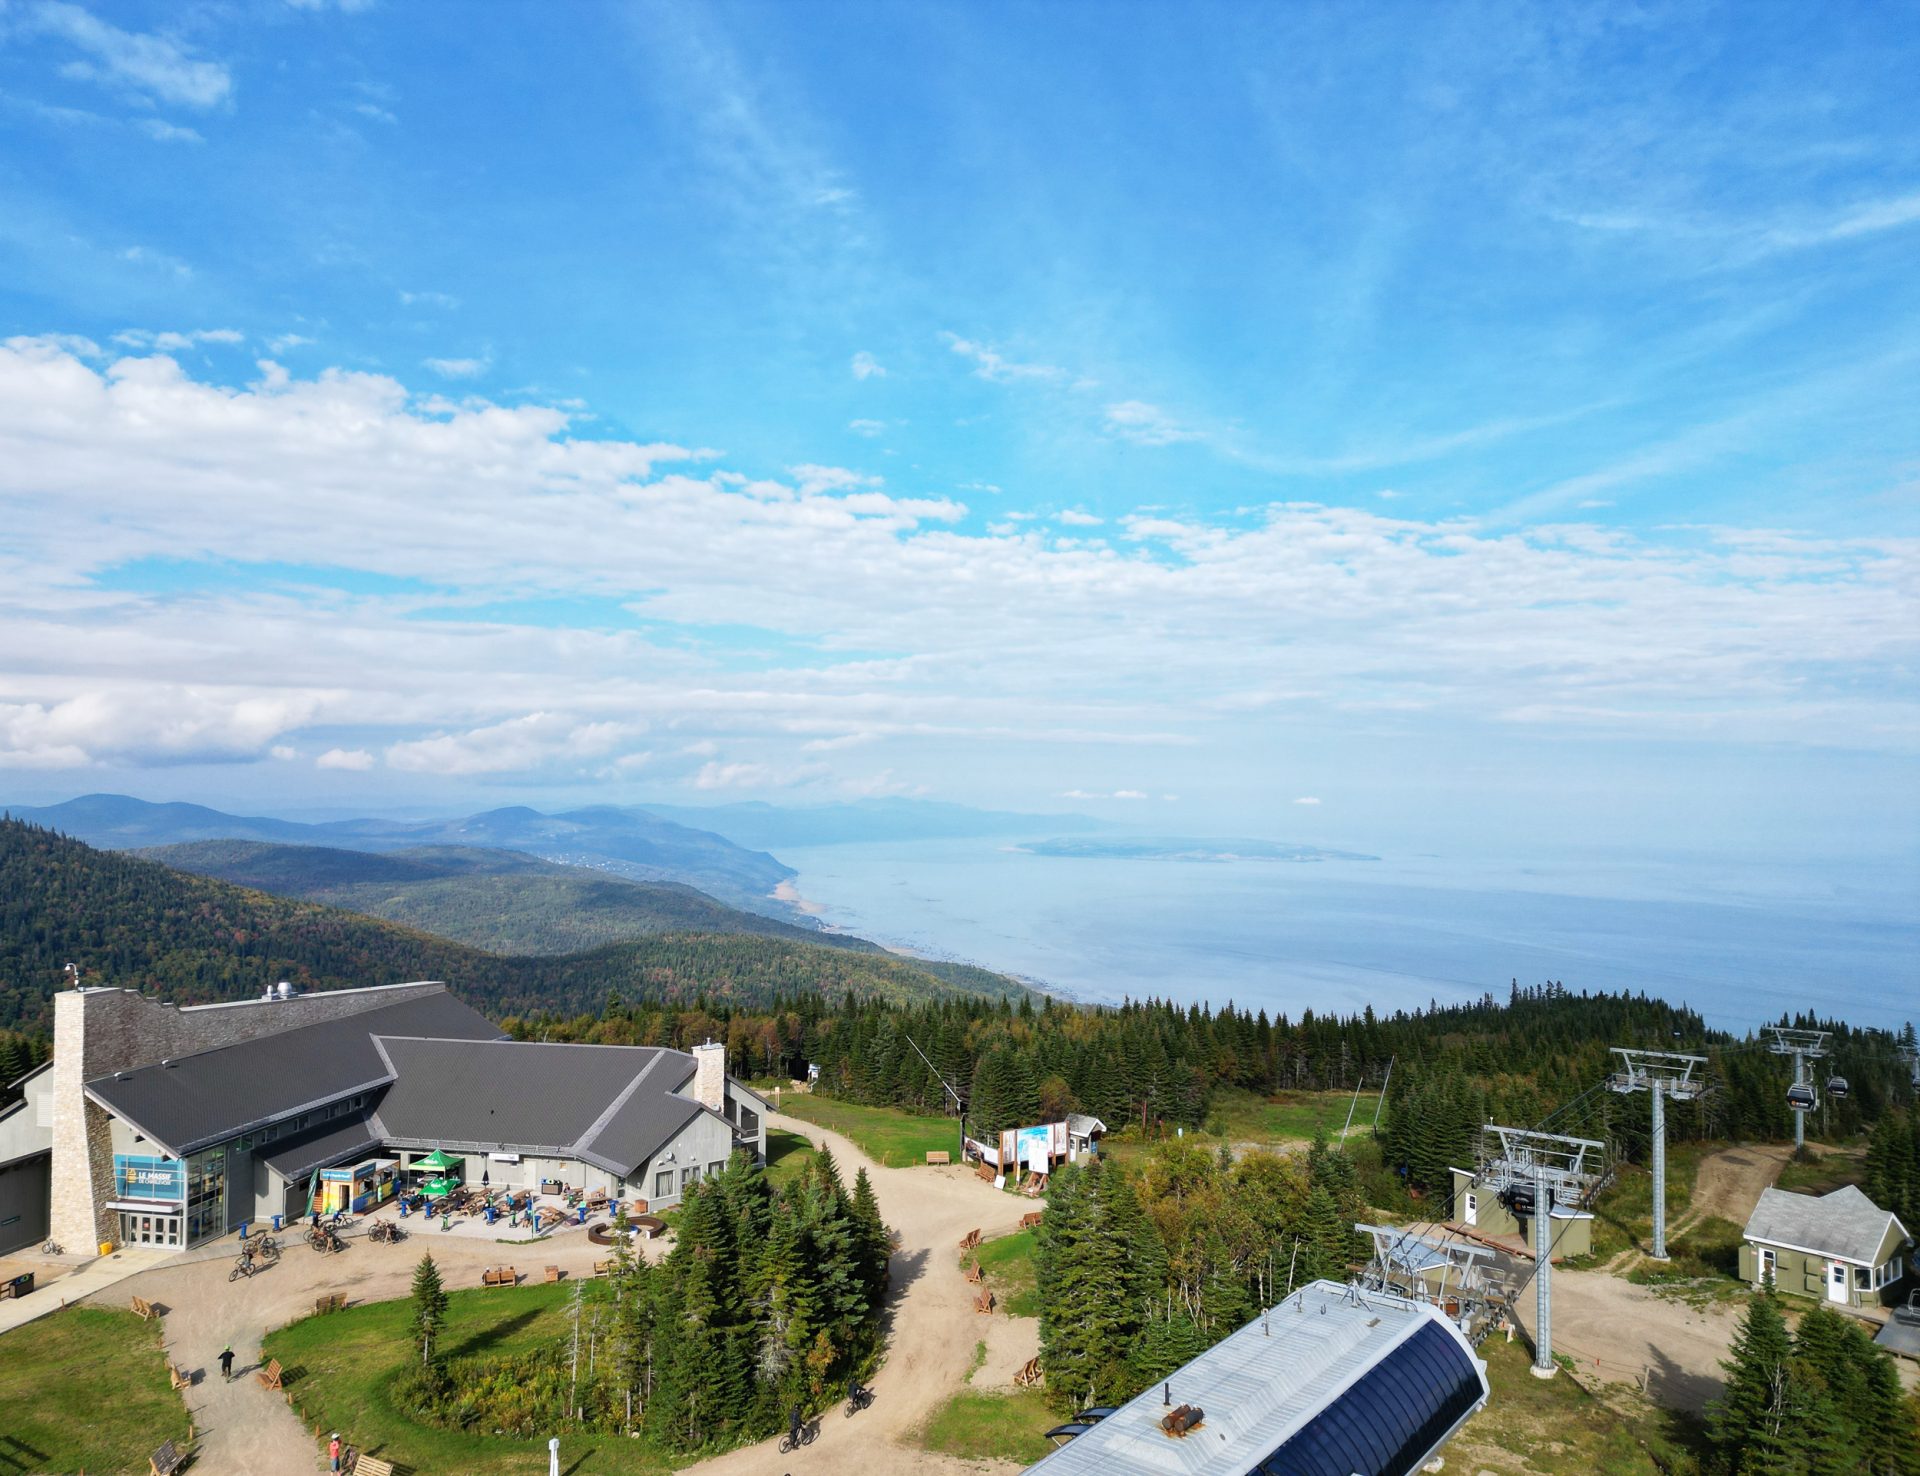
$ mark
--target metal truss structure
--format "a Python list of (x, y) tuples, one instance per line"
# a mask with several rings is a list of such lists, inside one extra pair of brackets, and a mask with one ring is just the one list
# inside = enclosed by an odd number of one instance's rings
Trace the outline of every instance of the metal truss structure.
[(1622, 1094), (1645, 1091), (1652, 1097), (1652, 1258), (1668, 1260), (1666, 1241), (1666, 1206), (1665, 1183), (1666, 1147), (1664, 1102), (1669, 1098), (1678, 1101), (1695, 1100), (1704, 1089), (1703, 1075), (1706, 1057), (1614, 1047), (1612, 1053), (1621, 1058), (1621, 1069), (1608, 1078), (1609, 1089)]
[(1773, 1054), (1792, 1056), (1794, 1063), (1794, 1090), (1806, 1087), (1806, 1100), (1802, 1102), (1789, 1099), (1793, 1110), (1796, 1156), (1804, 1149), (1805, 1115), (1814, 1105), (1813, 1089), (1805, 1063), (1824, 1057), (1830, 1032), (1777, 1027), (1767, 1027), (1774, 1038), (1769, 1048)]
[(1483, 1129), (1481, 1161), (1476, 1179), (1503, 1193), (1530, 1192), (1533, 1202), (1536, 1304), (1535, 1357), (1532, 1371), (1539, 1377), (1551, 1377), (1556, 1370), (1551, 1351), (1551, 1218), (1555, 1206), (1577, 1207), (1604, 1176), (1605, 1144), (1590, 1139), (1490, 1124)]
[(1421, 1235), (1403, 1227), (1388, 1227), (1360, 1223), (1354, 1229), (1373, 1238), (1374, 1252), (1360, 1283), (1369, 1290), (1391, 1292), (1415, 1300), (1432, 1302), (1473, 1339), (1476, 1328), (1484, 1323), (1491, 1298), (1481, 1262), (1491, 1263), (1496, 1255), (1492, 1249), (1440, 1235)]

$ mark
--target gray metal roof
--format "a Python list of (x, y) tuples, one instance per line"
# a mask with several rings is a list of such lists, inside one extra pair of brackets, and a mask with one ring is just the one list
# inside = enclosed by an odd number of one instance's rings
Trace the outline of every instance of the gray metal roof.
[(1837, 1259), (1868, 1266), (1877, 1265), (1890, 1226), (1898, 1226), (1903, 1239), (1908, 1232), (1890, 1211), (1878, 1207), (1859, 1187), (1849, 1185), (1819, 1197), (1769, 1188), (1763, 1192), (1744, 1232), (1746, 1239), (1817, 1252)]
[(675, 1092), (694, 1075), (691, 1056), (667, 1049), (496, 1040), (484, 1042), (382, 1036), (379, 1042), (395, 1081), (375, 1110), (381, 1140), (394, 1145), (443, 1146), (461, 1151), (507, 1150), (575, 1157), (624, 1175), (632, 1173), (704, 1108)]
[(332, 1166), (375, 1146), (380, 1141), (368, 1115), (364, 1113), (350, 1119), (336, 1120), (332, 1126), (305, 1134), (277, 1146), (262, 1156), (272, 1170), (287, 1180), (298, 1180), (318, 1169)]
[(413, 995), (382, 1008), (317, 1023), (89, 1081), (85, 1090), (105, 1107), (172, 1154), (180, 1157), (248, 1129), (392, 1081), (392, 1072), (374, 1044), (374, 1034), (425, 1035), (480, 1040), (499, 1038), (498, 1028), (442, 988)]
[[(1315, 1422), (1336, 1409), (1344, 1394), (1416, 1338), (1445, 1351), (1446, 1363), (1435, 1365), (1431, 1346), (1417, 1349), (1414, 1369), (1395, 1372), (1445, 1386), (1431, 1392), (1469, 1414), (1486, 1396), (1484, 1370), (1459, 1332), (1430, 1306), (1379, 1293), (1360, 1294), (1329, 1281), (1311, 1283), (1178, 1370), (1165, 1381), (1173, 1405), (1198, 1405), (1204, 1412), (1204, 1421), (1182, 1439), (1164, 1434), (1159, 1422), (1168, 1412), (1160, 1382), (1030, 1468), (1047, 1476), (1236, 1476), (1251, 1471), (1297, 1436), (1313, 1437)], [(1338, 1412), (1383, 1425), (1394, 1411), (1384, 1404), (1371, 1410)], [(1423, 1435), (1413, 1467), (1432, 1454)], [(1443, 1444), (1454, 1425), (1433, 1432)], [(1359, 1469), (1345, 1464), (1327, 1469)]]

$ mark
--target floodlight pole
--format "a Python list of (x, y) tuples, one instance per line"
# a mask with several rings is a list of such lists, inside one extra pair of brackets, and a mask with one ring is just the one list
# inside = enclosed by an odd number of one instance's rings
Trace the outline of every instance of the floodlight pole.
[(1693, 1073), (1707, 1064), (1704, 1057), (1615, 1047), (1612, 1052), (1621, 1058), (1622, 1069), (1609, 1078), (1610, 1089), (1623, 1094), (1646, 1090), (1652, 1098), (1652, 1259), (1668, 1260), (1666, 1241), (1666, 1172), (1665, 1099), (1671, 1096), (1677, 1100), (1692, 1100), (1700, 1094), (1703, 1084)]
[[(1794, 1085), (1811, 1084), (1806, 1063), (1826, 1055), (1825, 1043), (1831, 1032), (1775, 1027), (1767, 1027), (1774, 1039), (1770, 1047), (1771, 1053), (1791, 1056), (1794, 1061)], [(1794, 1120), (1795, 1156), (1803, 1152), (1806, 1109), (1795, 1105), (1792, 1109)]]
[[(1476, 1180), (1484, 1179), (1498, 1191), (1530, 1186), (1533, 1196), (1536, 1303), (1535, 1358), (1532, 1370), (1536, 1377), (1549, 1378), (1556, 1372), (1551, 1343), (1551, 1216), (1557, 1200), (1577, 1205), (1600, 1179), (1600, 1169), (1587, 1166), (1587, 1153), (1604, 1154), (1606, 1145), (1595, 1140), (1487, 1124), (1482, 1135), (1482, 1164)], [(1497, 1141), (1497, 1147), (1488, 1152), (1488, 1135)]]

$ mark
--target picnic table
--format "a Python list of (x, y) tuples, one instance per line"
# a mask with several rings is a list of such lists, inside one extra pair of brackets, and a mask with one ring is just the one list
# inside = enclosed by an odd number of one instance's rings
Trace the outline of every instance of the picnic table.
[(512, 1286), (517, 1284), (517, 1271), (512, 1265), (484, 1269), (482, 1279), (483, 1287)]

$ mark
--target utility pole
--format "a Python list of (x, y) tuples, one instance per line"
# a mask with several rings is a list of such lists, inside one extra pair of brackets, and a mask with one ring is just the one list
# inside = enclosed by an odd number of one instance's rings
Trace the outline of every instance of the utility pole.
[(1390, 1062), (1384, 1077), (1382, 1087), (1376, 1105), (1376, 1111), (1373, 1126), (1377, 1132), (1380, 1117), (1384, 1104), (1384, 1098), (1394, 1065), (1397, 1060), (1397, 1054), (1390, 1057)]
[(1789, 1104), (1794, 1116), (1795, 1156), (1799, 1156), (1804, 1150), (1805, 1114), (1813, 1108), (1817, 1100), (1806, 1065), (1808, 1061), (1821, 1059), (1826, 1054), (1825, 1043), (1831, 1032), (1774, 1027), (1767, 1027), (1774, 1039), (1769, 1049), (1773, 1054), (1791, 1056), (1794, 1063), (1794, 1087), (1789, 1094)]
[(1668, 1260), (1666, 1241), (1666, 1149), (1664, 1104), (1666, 1100), (1689, 1101), (1699, 1097), (1705, 1083), (1694, 1074), (1697, 1068), (1704, 1072), (1706, 1057), (1624, 1048), (1613, 1048), (1613, 1053), (1621, 1058), (1622, 1069), (1609, 1077), (1609, 1089), (1624, 1094), (1646, 1090), (1651, 1095), (1652, 1117), (1652, 1259)]
[(1578, 1205), (1601, 1177), (1600, 1159), (1606, 1146), (1598, 1141), (1531, 1130), (1486, 1124), (1482, 1133), (1481, 1164), (1475, 1180), (1522, 1201), (1530, 1198), (1534, 1232), (1536, 1304), (1535, 1360), (1531, 1370), (1537, 1378), (1551, 1378), (1556, 1371), (1551, 1352), (1551, 1213), (1556, 1204)]

